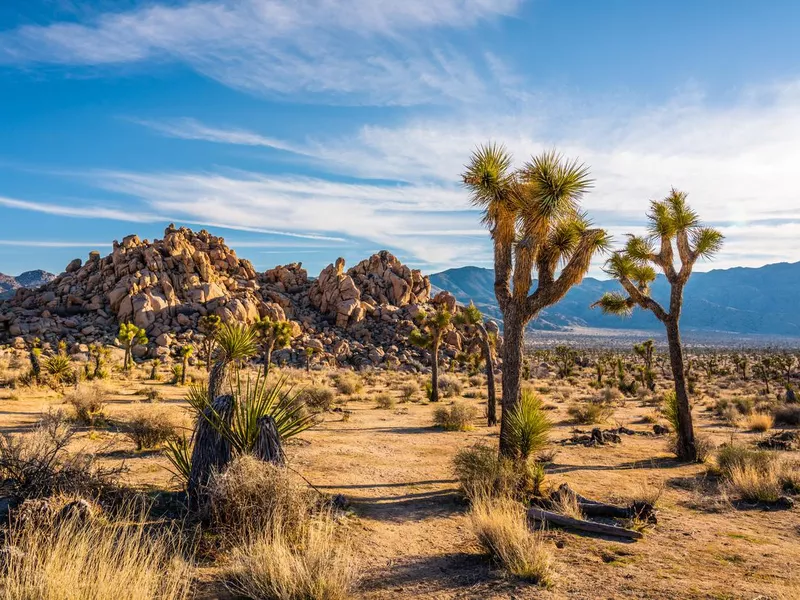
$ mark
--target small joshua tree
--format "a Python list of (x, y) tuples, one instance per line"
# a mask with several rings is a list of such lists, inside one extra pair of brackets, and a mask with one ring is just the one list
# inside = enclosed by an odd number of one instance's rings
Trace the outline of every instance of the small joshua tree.
[(640, 357), (643, 362), (642, 373), (642, 385), (647, 387), (650, 391), (654, 391), (655, 385), (653, 368), (654, 360), (654, 341), (650, 339), (640, 344), (635, 344), (633, 348), (636, 355)]
[[(626, 246), (613, 254), (606, 264), (606, 271), (622, 285), (626, 294), (614, 292), (605, 294), (594, 306), (598, 306), (606, 313), (629, 315), (636, 305), (650, 311), (665, 325), (669, 349), (670, 364), (674, 381), (679, 426), (677, 452), (679, 459), (687, 461), (697, 461), (697, 455), (679, 325), (683, 302), (683, 293), (697, 259), (712, 258), (720, 249), (723, 242), (723, 235), (715, 229), (702, 226), (698, 215), (687, 205), (685, 193), (673, 189), (665, 199), (651, 202), (649, 215), (649, 236), (629, 235)], [(669, 307), (665, 308), (650, 296), (650, 284), (655, 280), (656, 274), (653, 264), (662, 270), (671, 288)], [(675, 247), (680, 265), (676, 267)]]
[(485, 371), (487, 379), (487, 393), (488, 397), (487, 408), (487, 420), (490, 427), (497, 424), (496, 407), (496, 395), (494, 373), (494, 353), (493, 349), (494, 341), (492, 336), (487, 330), (484, 323), (483, 316), (473, 302), (463, 309), (455, 316), (455, 323), (474, 328), (477, 332), (477, 338), (480, 345), (485, 363)]
[(94, 367), (90, 377), (93, 379), (102, 379), (108, 374), (104, 367), (105, 363), (110, 355), (110, 349), (99, 343), (94, 343), (89, 346), (89, 354), (90, 358), (94, 363)]
[(421, 348), (428, 349), (431, 357), (431, 390), (430, 401), (436, 403), (439, 399), (438, 378), (439, 372), (439, 366), (438, 362), (440, 345), (445, 332), (452, 327), (452, 315), (445, 307), (440, 307), (432, 314), (419, 313), (418, 318), (419, 327), (411, 332), (410, 339), (411, 343)]
[(275, 348), (284, 348), (290, 345), (292, 338), (292, 326), (288, 321), (282, 320), (272, 320), (268, 317), (265, 317), (255, 323), (255, 327), (261, 348), (264, 362), (264, 377), (269, 375), (272, 353)]
[(313, 356), (318, 350), (314, 347), (309, 346), (305, 348), (305, 356), (306, 360), (305, 364), (306, 368), (306, 372), (309, 373), (310, 372), (311, 360)]
[(117, 337), (124, 350), (123, 370), (128, 372), (132, 359), (132, 349), (137, 345), (147, 344), (148, 340), (145, 329), (139, 327), (132, 323), (121, 323)]
[(188, 370), (188, 361), (193, 352), (192, 346), (188, 345), (183, 345), (180, 350), (180, 355), (182, 359), (181, 379), (180, 381), (181, 385), (186, 385), (187, 374)]
[[(525, 326), (544, 309), (561, 300), (574, 285), (580, 282), (588, 270), (592, 256), (608, 246), (608, 236), (604, 230), (592, 228), (578, 202), (591, 186), (588, 169), (576, 161), (567, 161), (556, 152), (547, 152), (533, 158), (519, 169), (512, 169), (512, 156), (501, 146), (487, 145), (475, 150), (462, 176), (463, 184), (471, 191), (472, 203), (484, 209), (483, 222), (489, 228), (494, 248), (495, 295), (503, 315), (504, 326), (502, 395), (503, 413), (500, 437), (500, 452), (506, 456), (514, 455), (505, 414), (512, 414), (519, 402)], [(536, 287), (532, 290), (534, 269), (537, 273)]]
[(222, 324), (221, 318), (217, 315), (212, 314), (201, 317), (198, 322), (198, 328), (205, 336), (201, 347), (202, 353), (202, 357), (205, 361), (206, 365), (206, 372), (210, 371), (212, 363), (212, 357), (216, 344), (216, 339)]

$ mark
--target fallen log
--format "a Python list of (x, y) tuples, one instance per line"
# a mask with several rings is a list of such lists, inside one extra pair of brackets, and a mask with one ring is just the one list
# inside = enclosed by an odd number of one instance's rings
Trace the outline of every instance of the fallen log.
[(621, 527), (572, 518), (553, 512), (537, 508), (530, 508), (527, 513), (529, 519), (547, 524), (550, 524), (569, 529), (610, 536), (636, 540), (640, 539), (644, 536), (638, 531), (626, 529)]
[(623, 519), (628, 518), (638, 518), (653, 523), (657, 523), (654, 506), (644, 502), (635, 502), (628, 506), (621, 506), (609, 504), (587, 498), (572, 490), (568, 484), (564, 483), (556, 491), (552, 493), (550, 498), (551, 502), (557, 502), (559, 496), (570, 496), (574, 497), (580, 509), (586, 516), (593, 517), (606, 517)]

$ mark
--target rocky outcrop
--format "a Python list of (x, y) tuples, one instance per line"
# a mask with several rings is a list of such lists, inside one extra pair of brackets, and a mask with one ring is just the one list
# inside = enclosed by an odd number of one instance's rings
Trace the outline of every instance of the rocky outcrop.
[[(197, 330), (200, 317), (209, 314), (219, 315), (224, 322), (252, 322), (261, 317), (290, 321), (295, 335), (290, 348), (277, 350), (273, 355), (275, 362), (303, 363), (307, 347), (315, 348), (315, 360), (332, 361), (342, 364), (416, 368), (427, 363), (423, 352), (407, 343), (417, 314), (432, 309), (429, 278), (399, 262), (392, 254), (383, 250), (346, 271), (343, 258), (323, 269), (318, 278), (311, 280), (300, 262), (279, 266), (261, 273), (224, 244), (224, 240), (204, 230), (198, 232), (169, 225), (161, 239), (150, 242), (133, 235), (113, 244), (113, 251), (106, 258), (93, 251), (85, 261), (73, 259), (61, 275), (37, 290), (19, 289), (11, 300), (0, 302), (0, 341), (22, 350), (36, 338), (51, 346), (64, 339), (72, 353), (85, 354), (90, 343), (100, 340), (112, 344), (120, 322), (132, 322), (148, 330), (149, 345), (136, 348), (135, 358), (159, 357), (168, 360), (180, 346), (199, 342), (203, 334)], [(453, 357), (462, 343), (461, 336), (450, 336), (443, 355)], [(456, 299), (441, 294), (435, 300), (450, 307)]]

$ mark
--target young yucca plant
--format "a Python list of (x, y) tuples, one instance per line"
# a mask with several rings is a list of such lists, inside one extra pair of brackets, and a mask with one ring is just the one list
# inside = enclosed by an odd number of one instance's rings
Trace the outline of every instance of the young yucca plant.
[(544, 448), (548, 442), (548, 434), (553, 426), (545, 414), (540, 400), (531, 389), (522, 389), (520, 396), (520, 400), (517, 406), (512, 409), (506, 417), (508, 428), (509, 442), (514, 449), (518, 457), (524, 460), (528, 459), (530, 455)]
[(74, 379), (74, 374), (69, 357), (63, 354), (56, 354), (49, 357), (45, 360), (43, 365), (52, 385), (57, 387)]
[(677, 396), (674, 391), (670, 390), (664, 394), (662, 402), (662, 410), (666, 418), (675, 432), (679, 431), (678, 410), (679, 410)]
[(249, 376), (243, 380), (239, 375), (231, 385), (233, 401), (232, 419), (229, 424), (214, 409), (207, 392), (202, 386), (192, 386), (187, 397), (188, 401), (198, 413), (198, 418), (204, 418), (223, 437), (228, 441), (233, 451), (239, 454), (248, 454), (253, 452), (259, 435), (259, 421), (266, 416), (272, 417), (281, 440), (285, 440), (297, 435), (314, 425), (314, 416), (306, 412), (302, 402), (298, 401), (297, 394), (293, 392), (293, 387), (286, 387), (286, 377), (280, 379), (273, 385), (268, 385), (266, 378), (260, 375), (254, 380)]
[(172, 466), (170, 470), (176, 478), (181, 480), (184, 484), (188, 483), (191, 471), (191, 460), (192, 452), (189, 441), (185, 435), (179, 438), (177, 437), (170, 440), (165, 444), (164, 454), (170, 462)]

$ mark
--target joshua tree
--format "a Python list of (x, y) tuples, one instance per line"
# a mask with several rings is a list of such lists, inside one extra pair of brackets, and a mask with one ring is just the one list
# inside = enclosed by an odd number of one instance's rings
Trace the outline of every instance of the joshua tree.
[(201, 317), (198, 322), (198, 328), (205, 336), (201, 346), (206, 365), (206, 372), (210, 371), (212, 362), (212, 357), (216, 342), (217, 335), (222, 325), (221, 317), (212, 314)]
[(180, 355), (182, 359), (181, 382), (180, 380), (181, 385), (185, 385), (187, 376), (188, 368), (188, 361), (193, 352), (192, 346), (188, 345), (183, 345), (180, 350)]
[(438, 361), (439, 350), (444, 333), (451, 327), (452, 315), (446, 308), (440, 307), (431, 315), (421, 313), (418, 317), (419, 328), (413, 330), (409, 338), (412, 344), (430, 350), (431, 360), (431, 390), (430, 401), (435, 403), (439, 400), (438, 377), (439, 366)]
[(266, 378), (269, 374), (272, 353), (275, 348), (284, 348), (290, 345), (292, 337), (292, 329), (291, 324), (287, 321), (279, 320), (273, 321), (269, 317), (265, 317), (255, 323), (255, 327), (262, 351), (264, 363), (264, 375)]
[[(462, 176), (463, 182), (471, 192), (473, 204), (484, 208), (483, 222), (489, 227), (494, 247), (495, 293), (504, 321), (503, 366), (503, 414), (515, 410), (519, 402), (524, 333), (527, 323), (544, 309), (562, 299), (572, 286), (580, 282), (587, 271), (592, 257), (608, 246), (609, 239), (605, 231), (592, 228), (586, 216), (580, 212), (578, 202), (591, 186), (587, 168), (575, 161), (567, 161), (555, 152), (542, 153), (518, 169), (512, 169), (512, 157), (502, 146), (485, 145), (474, 152)], [(501, 422), (500, 451), (507, 456), (513, 454), (505, 416)], [(531, 291), (534, 269), (537, 273), (537, 287)]]
[(565, 378), (572, 375), (575, 367), (578, 354), (576, 351), (564, 345), (560, 345), (555, 348), (555, 360), (557, 367), (557, 376), (560, 378)]
[(129, 371), (131, 360), (131, 351), (134, 346), (147, 343), (148, 339), (144, 328), (140, 328), (132, 323), (121, 323), (117, 337), (122, 345), (125, 352), (123, 364), (123, 371)]
[[(677, 454), (680, 459), (693, 462), (697, 457), (679, 324), (683, 302), (683, 292), (698, 258), (712, 258), (723, 244), (723, 235), (715, 229), (702, 226), (698, 215), (687, 205), (685, 193), (673, 189), (665, 199), (651, 202), (649, 215), (649, 236), (629, 235), (626, 247), (612, 254), (605, 271), (620, 282), (626, 293), (606, 293), (594, 306), (599, 306), (606, 313), (629, 315), (636, 305), (650, 311), (665, 325), (669, 349), (670, 362), (675, 388), (679, 428)], [(655, 280), (656, 274), (653, 264), (663, 271), (671, 289), (669, 305), (667, 310), (650, 296), (650, 284)], [(676, 266), (673, 243), (677, 249), (680, 266)]]
[(110, 349), (99, 343), (94, 343), (89, 346), (89, 354), (90, 358), (94, 363), (94, 367), (91, 376), (92, 379), (103, 378), (105, 374), (104, 364), (110, 355)]
[(306, 366), (306, 373), (310, 372), (311, 358), (318, 350), (314, 347), (309, 346), (305, 348)]
[(209, 401), (213, 403), (220, 394), (223, 384), (231, 364), (236, 365), (240, 362), (251, 357), (256, 353), (255, 334), (253, 328), (247, 325), (238, 323), (223, 324), (217, 332), (216, 340), (219, 350), (216, 361), (209, 376), (208, 385), (208, 393)]
[(650, 339), (640, 344), (635, 344), (633, 347), (635, 354), (641, 358), (643, 362), (642, 373), (642, 384), (651, 391), (655, 390), (654, 373), (652, 369), (654, 358), (654, 341)]
[(472, 327), (477, 331), (477, 338), (481, 346), (484, 361), (486, 366), (485, 369), (487, 380), (487, 394), (488, 398), (487, 407), (487, 414), (488, 424), (490, 427), (497, 424), (496, 407), (496, 397), (494, 373), (493, 341), (491, 336), (485, 327), (483, 317), (479, 309), (472, 302), (470, 305), (462, 309), (457, 315), (455, 319), (457, 323)]

